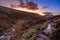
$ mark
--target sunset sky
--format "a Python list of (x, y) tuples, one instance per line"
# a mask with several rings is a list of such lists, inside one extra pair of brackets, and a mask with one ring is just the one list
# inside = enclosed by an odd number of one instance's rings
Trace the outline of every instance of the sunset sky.
[[(35, 1), (37, 3), (39, 8), (43, 10), (51, 12), (55, 12), (60, 13), (60, 0), (32, 0)], [(17, 0), (0, 0), (0, 5), (10, 6), (8, 5), (10, 4), (19, 4), (19, 1)], [(44, 7), (47, 6), (47, 8), (43, 9), (43, 7)]]

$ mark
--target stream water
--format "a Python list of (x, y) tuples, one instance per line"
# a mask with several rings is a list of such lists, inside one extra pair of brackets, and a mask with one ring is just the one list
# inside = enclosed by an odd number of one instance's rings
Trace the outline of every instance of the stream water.
[(37, 40), (48, 40), (49, 36), (51, 33), (51, 24), (49, 23), (46, 29), (43, 30), (38, 36)]
[(0, 36), (0, 40), (4, 40), (5, 39), (10, 40), (10, 38), (14, 35), (15, 31), (15, 29), (13, 29), (8, 33), (10, 34), (2, 34), (4, 35)]

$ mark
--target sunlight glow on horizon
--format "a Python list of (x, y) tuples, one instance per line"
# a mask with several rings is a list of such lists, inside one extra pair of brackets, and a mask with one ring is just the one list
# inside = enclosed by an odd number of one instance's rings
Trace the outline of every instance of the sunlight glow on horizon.
[(24, 11), (34, 13), (36, 13), (42, 16), (46, 15), (44, 13), (43, 15), (43, 10), (38, 9), (36, 10), (30, 10), (26, 8), (16, 7), (18, 8), (11, 8), (14, 9)]

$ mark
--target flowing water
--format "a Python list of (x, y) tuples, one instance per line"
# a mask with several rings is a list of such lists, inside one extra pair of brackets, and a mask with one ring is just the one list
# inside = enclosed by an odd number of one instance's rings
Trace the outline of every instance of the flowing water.
[(4, 35), (0, 36), (0, 40), (5, 40), (3, 39), (10, 40), (10, 38), (14, 35), (15, 31), (15, 29), (12, 29), (9, 34), (2, 34)]
[(38, 40), (48, 40), (49, 36), (51, 33), (51, 24), (49, 23), (46, 29), (43, 30), (42, 33), (40, 33), (37, 39)]

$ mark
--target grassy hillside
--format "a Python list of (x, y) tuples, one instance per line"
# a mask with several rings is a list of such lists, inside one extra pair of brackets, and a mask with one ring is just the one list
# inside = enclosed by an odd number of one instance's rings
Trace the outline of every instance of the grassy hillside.
[[(45, 16), (42, 16), (35, 13), (25, 12), (23, 11), (14, 10), (14, 9), (6, 8), (6, 7), (0, 6), (0, 34), (3, 34), (3, 33), (9, 33), (11, 31), (11, 28), (14, 28), (15, 29), (15, 33), (14, 36), (11, 38), (11, 40), (25, 40), (26, 39), (26, 40), (35, 40), (35, 39), (40, 32), (40, 31), (42, 31), (42, 29), (43, 29), (47, 27), (47, 21)], [(60, 30), (60, 25), (59, 24), (60, 24), (60, 15), (57, 15), (57, 16), (52, 16), (52, 18), (51, 18), (52, 30), (54, 30), (54, 31), (52, 31), (53, 33), (51, 37), (54, 38), (54, 36), (53, 35), (55, 31), (59, 29)], [(56, 30), (53, 29), (56, 29)], [(23, 38), (23, 37), (25, 37)], [(26, 38), (24, 39), (24, 38)], [(51, 40), (52, 40), (52, 39)]]
[[(35, 13), (32, 13), (21, 11), (16, 10), (8, 8), (1, 6), (0, 7), (0, 23), (1, 29), (0, 34), (4, 33), (5, 32), (6, 33), (10, 31), (9, 29), (13, 28), (17, 29), (16, 30), (14, 37), (10, 40), (14, 40), (19, 39), (17, 38), (20, 37), (20, 34), (25, 32), (27, 30), (33, 27), (35, 26), (34, 25), (40, 25), (40, 24), (45, 22), (46, 21), (43, 16), (41, 16)], [(37, 26), (35, 27), (39, 28)], [(16, 26), (17, 26), (17, 27), (16, 28)], [(35, 29), (36, 28), (34, 28), (34, 29)], [(3, 31), (2, 32), (2, 30), (3, 30)], [(19, 32), (21, 33), (18, 33)], [(16, 38), (16, 39), (15, 39), (15, 38)]]

